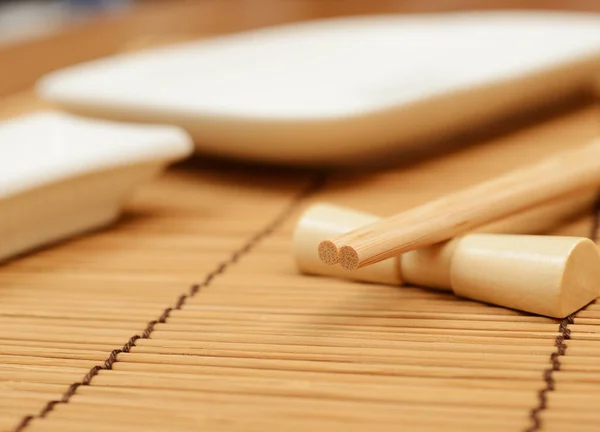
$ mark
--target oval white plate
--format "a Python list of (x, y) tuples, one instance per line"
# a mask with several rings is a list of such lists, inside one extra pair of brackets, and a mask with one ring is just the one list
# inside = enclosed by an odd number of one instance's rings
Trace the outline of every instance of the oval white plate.
[(200, 150), (227, 156), (280, 163), (313, 164), (346, 164), (378, 156), (509, 114), (516, 110), (530, 108), (588, 85), (600, 71), (600, 15), (541, 12), (471, 12), (439, 14), (377, 16), (333, 19), (268, 28), (107, 58), (55, 72), (39, 81), (38, 92), (44, 98), (75, 112), (116, 119), (176, 124), (188, 130)]

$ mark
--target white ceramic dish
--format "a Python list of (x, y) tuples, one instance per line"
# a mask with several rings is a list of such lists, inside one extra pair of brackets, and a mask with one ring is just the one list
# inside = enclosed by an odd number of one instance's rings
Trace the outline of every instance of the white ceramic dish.
[(94, 116), (136, 121), (170, 123), (184, 127), (193, 137), (199, 150), (232, 157), (283, 163), (336, 164), (359, 161), (410, 146), (510, 114), (516, 110), (529, 109), (587, 86), (600, 74), (600, 15), (551, 12), (517, 12), (505, 11), (339, 18), (262, 29), (136, 53), (115, 56), (57, 71), (43, 78), (37, 86), (40, 96), (68, 110)]
[(0, 261), (76, 234), (109, 224), (117, 218), (124, 204), (136, 187), (160, 173), (168, 164), (186, 157), (193, 152), (193, 144), (188, 134), (177, 127), (123, 124), (99, 120), (88, 120), (65, 114), (48, 111), (28, 115), (0, 122)]

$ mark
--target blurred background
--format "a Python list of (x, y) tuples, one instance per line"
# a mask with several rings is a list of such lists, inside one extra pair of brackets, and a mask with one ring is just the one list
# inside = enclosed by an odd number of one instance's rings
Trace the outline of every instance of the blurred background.
[[(515, 8), (519, 9), (536, 8), (575, 10), (600, 11), (600, 0), (531, 0), (525, 1), (505, 0), (402, 0), (398, 1), (382, 0), (361, 1), (351, 0), (312, 0), (298, 1), (274, 0), (270, 1), (260, 0), (249, 0), (237, 1), (225, 0), (220, 3), (235, 3), (237, 8), (255, 17), (260, 16), (267, 17), (282, 14), (287, 9), (287, 15), (297, 14), (298, 19), (308, 12), (317, 15), (355, 13), (366, 13), (386, 10), (391, 11), (428, 11), (507, 8)], [(5, 43), (16, 41), (49, 33), (75, 23), (80, 23), (100, 16), (126, 14), (136, 8), (147, 4), (166, 6), (170, 5), (176, 7), (195, 3), (214, 4), (217, 0), (37, 0), (0, 0), (0, 42)]]
[(43, 73), (75, 63), (142, 47), (156, 45), (275, 24), (336, 16), (392, 12), (407, 13), (464, 10), (515, 9), (543, 9), (600, 12), (600, 0), (327, 0), (0, 0), (0, 84), (0, 96), (28, 87)]
[(92, 18), (98, 13), (126, 11), (132, 4), (133, 0), (5, 0), (0, 0), (0, 39), (3, 43), (16, 42), (32, 37), (41, 36), (50, 32), (57, 31), (63, 27), (86, 18)]

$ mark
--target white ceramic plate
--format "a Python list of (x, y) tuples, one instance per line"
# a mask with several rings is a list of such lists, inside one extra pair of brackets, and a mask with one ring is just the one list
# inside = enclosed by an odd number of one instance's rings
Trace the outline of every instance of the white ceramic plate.
[(194, 138), (198, 149), (220, 155), (281, 163), (334, 164), (360, 161), (413, 145), (524, 109), (529, 109), (589, 85), (600, 73), (600, 15), (550, 12), (513, 12), (509, 11), (377, 16), (332, 19), (269, 28), (107, 58), (58, 71), (43, 78), (37, 87), (42, 97), (66, 109), (89, 115), (128, 120), (176, 124), (186, 129)]
[(71, 115), (48, 111), (28, 115), (0, 122), (0, 261), (76, 234), (106, 225), (117, 218), (125, 202), (137, 186), (158, 174), (169, 164), (189, 156), (193, 151), (192, 140), (186, 132), (176, 127), (122, 124), (100, 120), (81, 119)]

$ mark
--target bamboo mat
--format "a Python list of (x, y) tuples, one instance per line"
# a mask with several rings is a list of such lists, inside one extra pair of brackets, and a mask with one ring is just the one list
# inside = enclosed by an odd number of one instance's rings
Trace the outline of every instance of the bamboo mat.
[[(380, 286), (298, 275), (290, 251), (290, 234), (301, 211), (309, 204), (326, 200), (386, 216), (599, 135), (600, 108), (585, 106), (561, 112), (541, 121), (411, 165), (356, 174), (283, 172), (193, 160), (174, 168), (136, 193), (118, 224), (0, 265), (0, 429), (4, 431), (281, 431), (435, 431), (591, 431), (600, 428), (600, 303), (595, 303), (563, 321), (553, 320), (456, 298), (450, 294), (413, 287)], [(597, 218), (591, 209), (559, 233), (596, 237)], [(0, 115), (37, 108), (27, 93), (12, 97)]]

